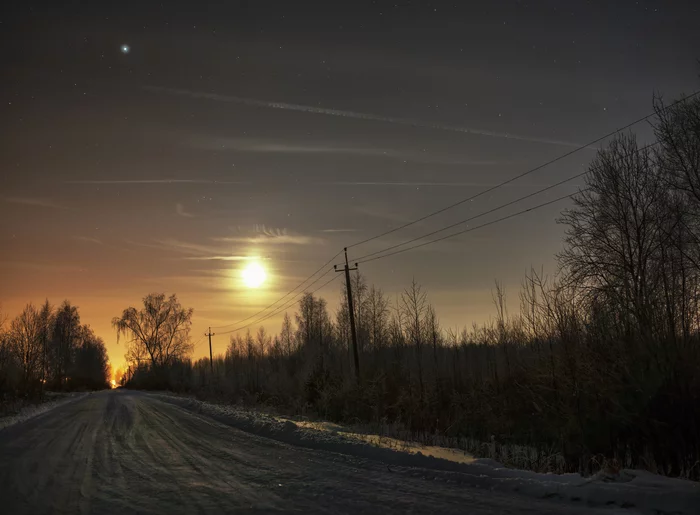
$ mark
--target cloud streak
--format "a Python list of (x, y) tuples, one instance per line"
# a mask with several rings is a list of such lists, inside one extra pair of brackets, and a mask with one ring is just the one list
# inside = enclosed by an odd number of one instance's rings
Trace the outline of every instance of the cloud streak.
[(336, 144), (332, 142), (308, 143), (284, 142), (251, 138), (229, 138), (197, 136), (188, 139), (185, 143), (193, 148), (203, 150), (226, 150), (251, 153), (273, 154), (308, 155), (329, 155), (338, 154), (354, 156), (382, 158), (432, 164), (472, 166), (482, 166), (512, 164), (512, 161), (498, 160), (487, 160), (456, 158), (445, 156), (436, 156), (428, 153), (420, 154), (389, 149), (362, 147), (353, 147)]
[(178, 215), (182, 217), (189, 218), (193, 218), (195, 215), (186, 211), (182, 203), (177, 203), (175, 207), (175, 210)]
[(471, 182), (423, 182), (401, 181), (391, 182), (393, 181), (335, 181), (319, 183), (324, 185), (345, 186), (381, 186), (414, 187), (488, 187), (493, 185)]
[(396, 117), (391, 117), (359, 112), (326, 108), (281, 102), (267, 101), (212, 93), (198, 92), (180, 89), (151, 86), (144, 86), (145, 90), (156, 93), (166, 93), (178, 96), (232, 103), (249, 106), (285, 110), (363, 120), (374, 121), (420, 128), (462, 133), (506, 139), (578, 148), (580, 144), (573, 142), (547, 138), (540, 138), (475, 128), (464, 127), (428, 122)]
[(21, 205), (53, 209), (68, 210), (69, 208), (47, 199), (38, 198), (22, 197), (5, 197), (2, 199), (6, 202)]
[(111, 180), (77, 180), (65, 181), (66, 184), (82, 184), (105, 185), (152, 184), (250, 184), (250, 182), (234, 181), (205, 180), (195, 179), (146, 179), (132, 180), (128, 179), (124, 180)]
[(89, 237), (83, 236), (73, 236), (73, 239), (77, 241), (86, 242), (100, 245), (104, 245), (102, 241), (96, 238)]
[(248, 236), (244, 235), (238, 236), (213, 238), (213, 241), (231, 243), (260, 244), (263, 245), (267, 244), (278, 245), (320, 245), (324, 243), (323, 239), (297, 234), (292, 234), (284, 228), (270, 228), (263, 225), (256, 225), (254, 231), (256, 234)]
[(189, 257), (185, 258), (186, 260), (203, 261), (243, 261), (251, 258), (247, 256), (231, 255), (215, 255), (213, 256), (203, 256)]

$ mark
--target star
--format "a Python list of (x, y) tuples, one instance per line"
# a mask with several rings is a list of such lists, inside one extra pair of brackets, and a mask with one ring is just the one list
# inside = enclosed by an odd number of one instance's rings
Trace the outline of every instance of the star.
[(120, 50), (123, 54), (127, 54), (130, 53), (131, 48), (130, 47), (128, 44), (122, 44), (120, 48)]

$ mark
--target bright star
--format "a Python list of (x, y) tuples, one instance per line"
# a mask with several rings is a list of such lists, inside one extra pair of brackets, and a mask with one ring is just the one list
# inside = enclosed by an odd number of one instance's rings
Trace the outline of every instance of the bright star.
[(120, 49), (123, 54), (128, 54), (130, 51), (130, 46), (126, 44), (122, 44), (124, 45), (121, 45)]

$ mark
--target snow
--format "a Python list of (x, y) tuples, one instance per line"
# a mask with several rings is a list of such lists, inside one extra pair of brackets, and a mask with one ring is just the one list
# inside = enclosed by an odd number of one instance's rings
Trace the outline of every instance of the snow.
[(10, 416), (0, 417), (0, 431), (6, 428), (16, 424), (30, 419), (48, 412), (58, 407), (68, 403), (73, 402), (89, 394), (81, 392), (79, 393), (61, 394), (60, 396), (54, 395), (52, 400), (37, 404), (32, 404), (22, 407), (18, 413)]
[(395, 440), (351, 433), (334, 424), (295, 422), (238, 406), (216, 404), (168, 394), (148, 394), (158, 399), (206, 416), (244, 431), (296, 446), (339, 453), (384, 462), (389, 467), (414, 468), (413, 474), (427, 475), (474, 488), (513, 493), (533, 498), (547, 499), (589, 507), (631, 508), (632, 513), (691, 515), (700, 515), (700, 484), (692, 482), (655, 475), (645, 471), (624, 469), (614, 477), (603, 473), (586, 479), (578, 474), (544, 474), (507, 468), (492, 459), (476, 459), (460, 451), (433, 447), (427, 448)]

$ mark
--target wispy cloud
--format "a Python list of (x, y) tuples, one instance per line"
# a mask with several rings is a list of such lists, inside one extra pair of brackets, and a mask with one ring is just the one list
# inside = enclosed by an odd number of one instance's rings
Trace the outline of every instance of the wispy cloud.
[(581, 147), (579, 143), (547, 138), (543, 138), (500, 132), (477, 128), (462, 127), (395, 117), (391, 117), (359, 112), (280, 102), (269, 101), (211, 93), (199, 92), (179, 89), (149, 86), (144, 86), (144, 89), (149, 91), (209, 100), (239, 104), (256, 107), (263, 107), (275, 109), (286, 110), (348, 118), (381, 122), (421, 128), (464, 133), (475, 135), (530, 142), (571, 147)]
[(425, 182), (403, 181), (332, 181), (330, 182), (319, 183), (326, 185), (349, 186), (386, 186), (409, 187), (488, 187), (493, 185), (487, 184), (472, 182)]
[(274, 141), (252, 138), (227, 138), (198, 136), (188, 140), (190, 146), (205, 150), (234, 150), (243, 152), (260, 153), (314, 154), (328, 154), (337, 153), (369, 155), (381, 155), (385, 152), (378, 149), (354, 147), (348, 147), (323, 144), (312, 144)]
[(322, 239), (310, 236), (290, 233), (286, 228), (270, 228), (263, 225), (256, 225), (253, 231), (254, 234), (250, 235), (243, 234), (239, 236), (213, 238), (214, 241), (232, 243), (260, 244), (263, 245), (267, 244), (280, 245), (284, 244), (293, 245), (317, 245), (325, 243)]
[(124, 180), (114, 180), (109, 179), (105, 180), (77, 180), (65, 181), (66, 184), (81, 184), (110, 185), (147, 184), (160, 184), (164, 185), (171, 184), (249, 184), (249, 182), (233, 181), (208, 180), (194, 179), (138, 179), (132, 180), (128, 179)]
[(131, 240), (124, 240), (124, 243), (135, 246), (154, 249), (182, 254), (197, 255), (207, 255), (220, 254), (226, 251), (219, 246), (204, 245), (196, 243), (188, 242), (170, 238), (164, 239), (157, 239), (152, 242), (142, 242)]
[[(250, 256), (237, 254), (230, 251), (230, 246), (218, 245), (209, 245), (184, 241), (170, 238), (165, 239), (157, 239), (150, 243), (138, 242), (126, 239), (126, 243), (137, 246), (159, 250), (169, 253), (184, 255), (181, 259), (199, 261), (239, 261), (249, 259)], [(213, 237), (212, 240), (217, 240)]]
[[(214, 254), (221, 254), (223, 251), (221, 247), (188, 242), (169, 238), (170, 239), (155, 240), (155, 247), (171, 251), (187, 254), (201, 255)], [(150, 246), (147, 243), (146, 246)]]
[(193, 218), (195, 215), (186, 211), (182, 203), (177, 203), (175, 207), (175, 210), (178, 215), (182, 217), (189, 218)]
[(251, 236), (247, 237), (243, 236), (237, 237), (227, 237), (215, 238), (215, 241), (231, 243), (259, 244), (263, 245), (268, 244), (274, 244), (279, 245), (283, 244), (296, 245), (305, 245), (318, 244), (322, 243), (322, 240), (308, 236), (298, 235), (282, 235), (273, 237), (260, 235), (261, 236)]
[[(278, 247), (285, 244), (292, 245), (324, 245), (325, 239), (289, 233), (286, 229), (270, 228), (263, 225), (258, 225), (246, 230), (236, 229), (240, 234), (230, 236), (210, 237), (202, 243), (181, 240), (173, 238), (162, 238), (153, 240), (149, 242), (140, 242), (126, 239), (125, 243), (141, 247), (158, 250), (177, 259), (205, 262), (210, 261), (243, 261), (251, 259), (252, 246), (268, 246), (267, 252), (275, 252), (271, 246)], [(259, 256), (260, 248), (256, 252), (256, 259), (266, 259), (266, 256)]]
[(73, 236), (73, 240), (91, 243), (100, 245), (104, 245), (102, 241), (96, 238), (89, 237), (83, 236)]
[(24, 197), (4, 197), (3, 199), (5, 202), (22, 205), (45, 208), (66, 210), (71, 209), (58, 203), (51, 200), (42, 198)]
[(0, 266), (7, 268), (16, 268), (35, 271), (68, 272), (83, 272), (87, 269), (77, 265), (52, 263), (33, 262), (25, 261), (0, 261)]
[(212, 256), (204, 256), (188, 257), (184, 259), (190, 260), (199, 261), (242, 261), (250, 259), (250, 256), (230, 255), (216, 255)]
[(242, 152), (276, 154), (307, 154), (329, 155), (336, 154), (356, 156), (382, 158), (430, 164), (473, 166), (484, 166), (512, 164), (512, 161), (498, 160), (472, 159), (427, 153), (401, 151), (395, 149), (364, 147), (355, 147), (344, 145), (340, 145), (334, 142), (313, 142), (315, 143), (269, 140), (254, 138), (231, 138), (196, 136), (187, 138), (185, 143), (196, 149), (209, 150), (228, 150)]

